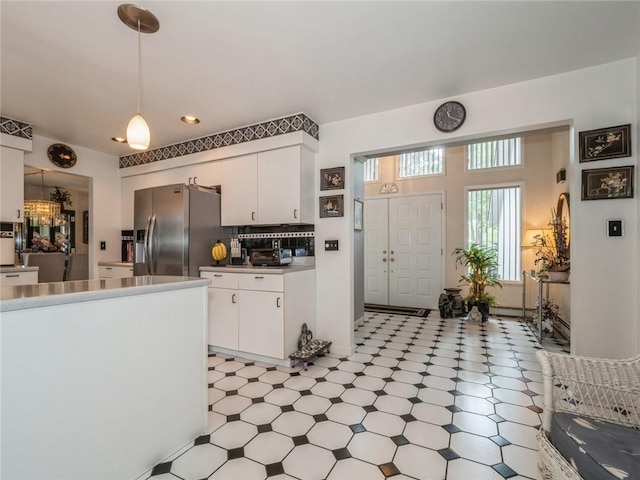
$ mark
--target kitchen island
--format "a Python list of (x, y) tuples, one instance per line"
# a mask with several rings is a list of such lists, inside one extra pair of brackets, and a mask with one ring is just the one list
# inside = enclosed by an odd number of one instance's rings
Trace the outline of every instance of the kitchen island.
[(0, 288), (2, 376), (1, 417), (2, 478), (40, 479), (135, 478), (190, 442), (205, 431), (207, 420), (207, 279), (184, 277), (140, 276), (138, 277), (51, 283)]

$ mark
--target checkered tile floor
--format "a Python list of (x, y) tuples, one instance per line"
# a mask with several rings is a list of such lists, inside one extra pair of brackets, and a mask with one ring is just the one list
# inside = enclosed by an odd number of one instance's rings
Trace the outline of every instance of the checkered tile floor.
[[(533, 354), (540, 347), (526, 326), (515, 320), (490, 319), (485, 325), (470, 325), (459, 319), (441, 319), (435, 310), (426, 318), (367, 313), (365, 323), (356, 330), (357, 352), (346, 359), (330, 354), (316, 359), (307, 370), (286, 368), (218, 355), (209, 357), (209, 431), (168, 462), (157, 465), (151, 473), (152, 480), (252, 479), (343, 479), (347, 480), (404, 479), (469, 479), (536, 478), (536, 432), (541, 422), (542, 390), (540, 367)], [(562, 351), (562, 347), (550, 342), (549, 348)]]

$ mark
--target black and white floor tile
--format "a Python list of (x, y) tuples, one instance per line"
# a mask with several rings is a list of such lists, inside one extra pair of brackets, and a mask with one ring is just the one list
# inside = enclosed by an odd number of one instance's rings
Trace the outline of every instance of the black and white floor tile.
[[(536, 478), (536, 452), (535, 436), (541, 422), (542, 402), (541, 370), (534, 354), (540, 346), (526, 326), (516, 320), (491, 319), (483, 325), (466, 324), (463, 319), (441, 319), (435, 310), (426, 318), (370, 313), (356, 332), (357, 352), (346, 359), (330, 354), (317, 358), (307, 369), (279, 367), (221, 355), (209, 357), (209, 430), (189, 447), (153, 469), (151, 480), (252, 479), (342, 479), (346, 480), (405, 479), (465, 479), (488, 480)], [(549, 348), (562, 351), (563, 347), (550, 341)]]

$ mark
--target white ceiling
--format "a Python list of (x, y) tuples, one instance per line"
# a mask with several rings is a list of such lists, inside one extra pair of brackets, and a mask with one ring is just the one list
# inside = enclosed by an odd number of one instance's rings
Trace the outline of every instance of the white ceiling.
[[(493, 2), (476, 1), (412, 2), (310, 2), (141, 1), (141, 5), (151, 10), (160, 20), (160, 32), (142, 37), (144, 95), (142, 112), (151, 127), (153, 148), (302, 111), (321, 124), (605, 63), (639, 55), (639, 2), (577, 1)], [(119, 1), (9, 1), (0, 2), (1, 26), (1, 114), (34, 124), (34, 134), (120, 156), (134, 151), (109, 139), (114, 136), (124, 136), (127, 123), (136, 110), (137, 34), (119, 21), (116, 11)], [(178, 120), (185, 113), (197, 115), (203, 123), (189, 127)]]

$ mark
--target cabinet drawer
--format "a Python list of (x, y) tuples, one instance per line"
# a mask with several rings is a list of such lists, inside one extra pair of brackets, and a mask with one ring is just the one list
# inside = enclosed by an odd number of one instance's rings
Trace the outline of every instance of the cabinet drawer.
[(38, 284), (38, 272), (16, 272), (6, 273), (0, 274), (0, 285), (5, 286), (12, 286), (34, 284)]
[(114, 278), (133, 277), (133, 267), (117, 266), (98, 266), (98, 274), (99, 278)]
[(243, 290), (252, 290), (265, 291), (284, 292), (284, 280), (283, 282), (284, 275), (280, 274), (269, 274), (254, 273), (250, 274), (244, 274), (240, 276), (239, 288)]
[(200, 278), (207, 278), (211, 280), (210, 288), (220, 288), (237, 289), (239, 283), (238, 279), (239, 275), (236, 273), (208, 272), (200, 272)]

